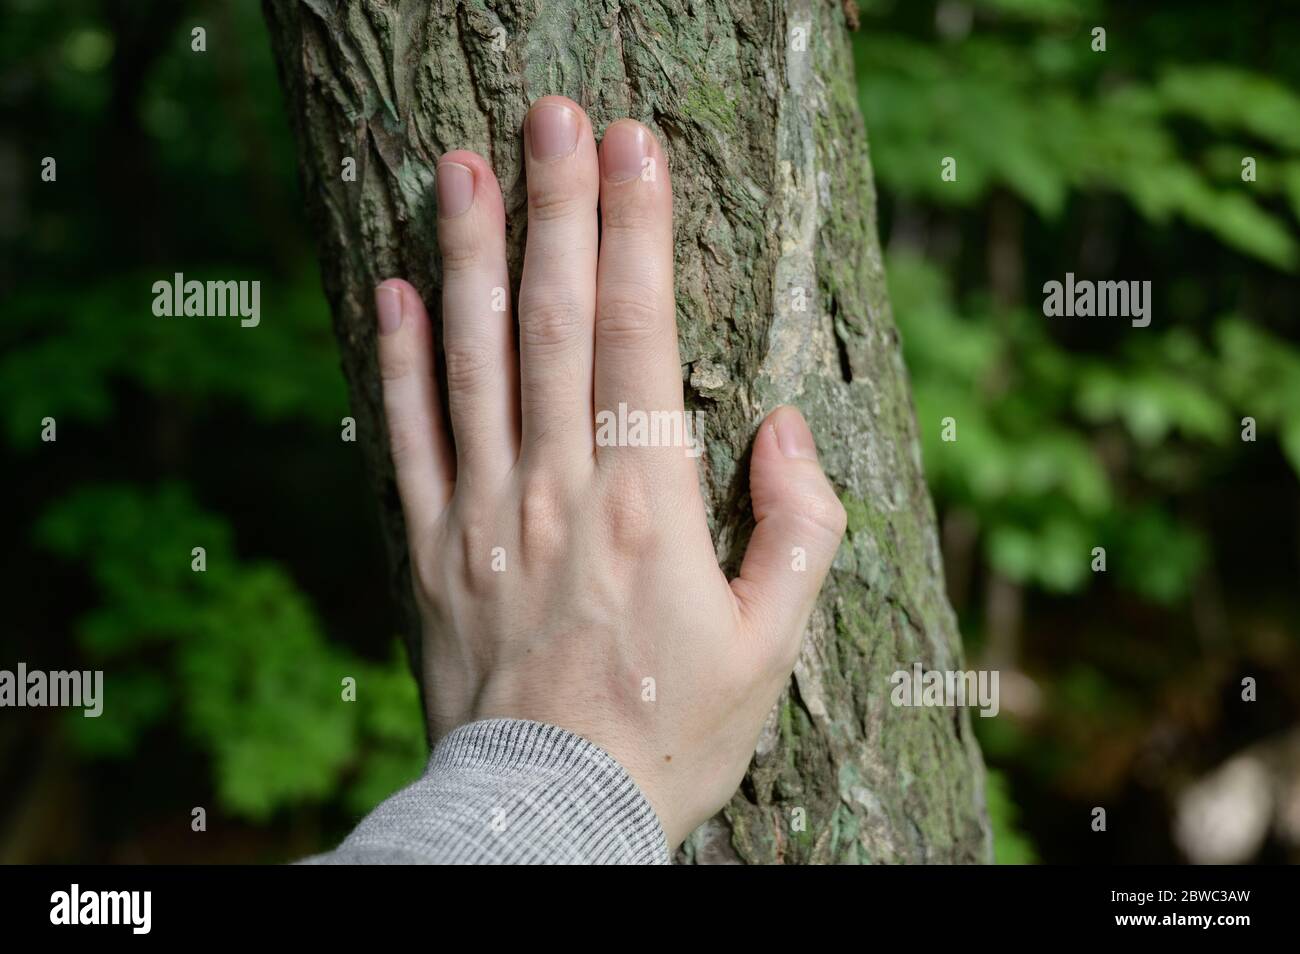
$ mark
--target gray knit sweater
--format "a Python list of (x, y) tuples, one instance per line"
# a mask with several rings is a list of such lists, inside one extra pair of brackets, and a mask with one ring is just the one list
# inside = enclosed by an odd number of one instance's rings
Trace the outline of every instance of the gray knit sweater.
[(423, 776), (376, 807), (334, 851), (305, 859), (308, 864), (576, 863), (668, 864), (667, 840), (654, 810), (625, 769), (598, 746), (559, 727), (526, 720), (491, 719), (457, 727), (436, 745)]

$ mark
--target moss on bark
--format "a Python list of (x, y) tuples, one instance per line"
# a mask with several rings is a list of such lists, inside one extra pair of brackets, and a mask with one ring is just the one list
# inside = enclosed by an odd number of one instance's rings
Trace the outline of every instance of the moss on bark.
[[(886, 291), (866, 135), (857, 107), (843, 3), (730, 0), (545, 0), (263, 0), (299, 149), (302, 184), (321, 246), (322, 271), (365, 452), (379, 491), (396, 591), (411, 608), (401, 517), (386, 451), (374, 354), (372, 285), (387, 276), (404, 275), (420, 289), (437, 321), (440, 277), (435, 246), (433, 177), (437, 155), (454, 148), (471, 148), (490, 158), (504, 189), (515, 275), (526, 224), (520, 129), (528, 104), (542, 94), (565, 93), (586, 107), (598, 135), (611, 120), (630, 115), (652, 128), (667, 147), (674, 184), (678, 322), (688, 407), (702, 412), (708, 451), (701, 459), (701, 480), (721, 561), (734, 570), (752, 525), (747, 498), (747, 451), (758, 419), (780, 402), (803, 409), (852, 518), (850, 531), (814, 614), (791, 686), (769, 720), (745, 783), (726, 809), (685, 844), (680, 860), (702, 862), (989, 861), (990, 839), (983, 801), (983, 767), (966, 710), (896, 708), (889, 704), (889, 673), (915, 663), (942, 670), (962, 666), (960, 637), (944, 592), (932, 505), (923, 479), (913, 413)], [(343, 157), (357, 159), (357, 182), (340, 176)], [(420, 644), (413, 628), (408, 646), (418, 669)]]

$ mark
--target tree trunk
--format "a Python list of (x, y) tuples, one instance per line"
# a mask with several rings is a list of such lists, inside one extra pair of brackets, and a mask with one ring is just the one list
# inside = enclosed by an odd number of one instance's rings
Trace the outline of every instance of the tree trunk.
[[(721, 814), (691, 837), (678, 860), (702, 862), (977, 862), (991, 858), (981, 759), (966, 709), (894, 707), (889, 676), (898, 669), (962, 669), (960, 637), (944, 589), (932, 506), (922, 474), (913, 412), (885, 287), (865, 130), (858, 110), (846, 18), (857, 16), (851, 2), (732, 0), (263, 0), (299, 147), (302, 182), (321, 246), (323, 276), (370, 468), (378, 483), (395, 584), (410, 607), (400, 511), (386, 452), (375, 348), (372, 287), (385, 277), (404, 276), (422, 291), (436, 324), (441, 285), (435, 242), (434, 161), (447, 149), (472, 148), (490, 159), (504, 190), (512, 271), (519, 272), (526, 219), (520, 131), (529, 102), (544, 94), (564, 93), (585, 106), (598, 133), (613, 119), (630, 115), (651, 127), (667, 147), (674, 185), (678, 323), (687, 406), (702, 413), (708, 452), (700, 458), (701, 481), (721, 562), (734, 572), (752, 523), (747, 496), (747, 453), (758, 419), (779, 402), (799, 405), (817, 436), (825, 467), (850, 512), (850, 529), (811, 621), (791, 686), (769, 719), (744, 785)], [(345, 156), (356, 159), (356, 182), (341, 177)], [(415, 627), (408, 647), (419, 662)]]

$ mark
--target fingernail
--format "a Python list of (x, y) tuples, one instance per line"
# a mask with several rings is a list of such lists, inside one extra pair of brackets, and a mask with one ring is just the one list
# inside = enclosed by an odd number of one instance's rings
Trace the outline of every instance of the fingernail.
[(633, 122), (618, 122), (608, 128), (602, 141), (601, 158), (602, 173), (606, 180), (613, 182), (623, 182), (640, 175), (645, 167), (645, 161), (650, 155), (649, 137), (643, 127)]
[(465, 166), (454, 162), (443, 162), (437, 166), (437, 186), (440, 216), (444, 218), (454, 218), (466, 212), (472, 203), (474, 195), (474, 176), (472, 170)]
[(543, 161), (556, 159), (573, 152), (576, 146), (578, 133), (578, 120), (574, 112), (568, 107), (556, 104), (546, 104), (534, 108), (528, 115), (530, 153), (533, 159)]
[(781, 451), (788, 458), (806, 459), (816, 461), (817, 457), (816, 445), (812, 433), (800, 413), (792, 408), (788, 408), (775, 415), (773, 424)]
[(397, 331), (402, 323), (402, 292), (400, 288), (389, 285), (380, 285), (375, 289), (379, 331), (381, 335), (388, 335)]

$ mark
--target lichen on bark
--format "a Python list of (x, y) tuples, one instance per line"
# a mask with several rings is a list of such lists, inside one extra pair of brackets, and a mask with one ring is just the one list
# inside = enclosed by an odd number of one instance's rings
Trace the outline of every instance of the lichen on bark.
[[(369, 466), (379, 490), (396, 591), (413, 620), (400, 512), (386, 452), (374, 356), (372, 286), (392, 274), (407, 277), (422, 291), (437, 324), (440, 278), (435, 244), (433, 177), (437, 156), (453, 148), (471, 148), (490, 159), (505, 193), (512, 274), (518, 275), (526, 223), (520, 128), (529, 103), (543, 94), (565, 93), (585, 107), (598, 134), (614, 119), (630, 115), (649, 126), (665, 145), (673, 177), (676, 286), (683, 378), (689, 409), (701, 412), (708, 451), (701, 459), (701, 482), (721, 562), (734, 570), (752, 526), (747, 497), (747, 454), (757, 421), (780, 402), (798, 404), (814, 429), (826, 468), (850, 512), (850, 529), (812, 619), (791, 686), (768, 721), (746, 781), (726, 809), (683, 845), (678, 860), (700, 862), (989, 861), (990, 839), (983, 803), (983, 768), (966, 710), (890, 706), (888, 675), (897, 669), (962, 667), (960, 637), (944, 592), (932, 506), (923, 480), (913, 413), (886, 290), (866, 136), (857, 108), (844, 6), (840, 2), (729, 0), (499, 0), (263, 0), (299, 149), (302, 185), (321, 247), (322, 272)], [(358, 162), (357, 182), (342, 181), (340, 163), (348, 155)], [(420, 643), (413, 627), (407, 644), (418, 671)]]

